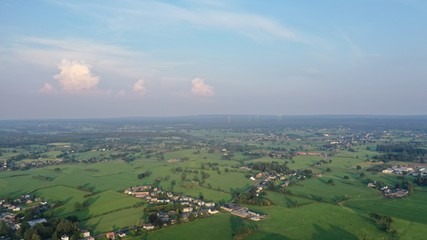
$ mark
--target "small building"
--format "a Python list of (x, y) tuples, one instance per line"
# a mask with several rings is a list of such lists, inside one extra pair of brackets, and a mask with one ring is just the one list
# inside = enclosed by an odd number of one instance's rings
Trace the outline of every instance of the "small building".
[(368, 183), (367, 187), (368, 186), (370, 188), (374, 188), (377, 186), (373, 183)]
[(144, 226), (143, 224), (143, 229), (148, 230), (153, 230), (155, 226), (151, 224), (145, 224)]
[(213, 202), (209, 202), (205, 203), (205, 206), (208, 207), (214, 207), (215, 205), (215, 203)]
[(62, 237), (61, 235), (61, 240), (69, 240), (69, 239), (68, 235), (63, 235)]
[(226, 211), (227, 212), (229, 212), (234, 211), (232, 210), (234, 209), (223, 206), (220, 206), (220, 209)]
[(193, 208), (191, 207), (187, 207), (183, 208), (182, 212), (186, 213), (194, 211), (193, 210)]
[(143, 198), (149, 195), (150, 193), (146, 191), (142, 192), (134, 192), (131, 194), (138, 198)]
[(243, 218), (247, 218), (249, 215), (250, 214), (246, 211), (242, 210), (234, 210), (230, 213), (233, 215)]
[(112, 240), (116, 239), (115, 238), (115, 233), (113, 232), (109, 232), (106, 234), (106, 238)]
[(91, 235), (90, 231), (86, 230), (81, 230), (81, 236), (84, 238), (90, 237)]
[(262, 178), (264, 175), (265, 174), (261, 172), (261, 173), (256, 174), (256, 176), (254, 177), (258, 178)]
[(217, 210), (214, 210), (208, 209), (208, 213), (212, 215), (215, 214), (216, 214), (220, 211)]

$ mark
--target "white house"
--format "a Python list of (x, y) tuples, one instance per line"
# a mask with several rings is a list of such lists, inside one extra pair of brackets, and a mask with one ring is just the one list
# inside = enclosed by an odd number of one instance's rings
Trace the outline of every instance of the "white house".
[(143, 229), (148, 230), (153, 230), (154, 229), (154, 225), (150, 224), (145, 224), (143, 227)]
[(213, 202), (206, 202), (205, 205), (207, 207), (214, 207), (215, 205), (215, 203)]
[(193, 208), (191, 207), (185, 207), (185, 209), (184, 207), (182, 211), (185, 213), (192, 212), (193, 210)]

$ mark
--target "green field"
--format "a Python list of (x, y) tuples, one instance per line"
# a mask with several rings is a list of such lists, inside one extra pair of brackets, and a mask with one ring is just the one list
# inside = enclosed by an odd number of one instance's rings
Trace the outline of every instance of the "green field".
[[(141, 200), (123, 194), (123, 190), (131, 186), (152, 184), (157, 178), (164, 189), (170, 190), (197, 197), (202, 194), (206, 200), (218, 201), (231, 199), (230, 189), (242, 189), (254, 183), (244, 176), (246, 172), (238, 170), (244, 155), (236, 154), (232, 160), (222, 160), (222, 152), (208, 153), (206, 149), (201, 149), (200, 153), (194, 154), (194, 148), (164, 153), (164, 160), (141, 157), (129, 163), (119, 160), (94, 163), (68, 164), (18, 171), (2, 172), (0, 176), (0, 197), (15, 196), (31, 193), (48, 201), (61, 201), (64, 205), (50, 210), (52, 214), (62, 217), (73, 215), (80, 217), (82, 227), (90, 229), (96, 234), (142, 224), (144, 206), (140, 207), (132, 207)], [(425, 188), (417, 187), (412, 195), (404, 199), (384, 199), (379, 191), (366, 186), (368, 177), (392, 185), (399, 182), (396, 176), (374, 173), (365, 171), (372, 163), (366, 161), (366, 156), (373, 153), (361, 145), (356, 152), (342, 151), (330, 158), (331, 162), (320, 166), (312, 166), (324, 157), (313, 156), (297, 156), (292, 159), (275, 159), (266, 157), (245, 162), (266, 162), (277, 161), (283, 163), (287, 162), (291, 169), (309, 169), (322, 175), (301, 181), (288, 187), (290, 193), (285, 194), (268, 191), (266, 196), (275, 204), (269, 207), (247, 206), (254, 210), (268, 215), (267, 220), (256, 222), (257, 230), (245, 238), (249, 239), (389, 239), (391, 235), (380, 230), (369, 218), (371, 211), (391, 216), (400, 239), (420, 239), (427, 234), (427, 192)], [(179, 225), (175, 225), (148, 233), (145, 237), (149, 239), (231, 239), (234, 225), (229, 214), (221, 213), (214, 216)], [(210, 176), (202, 185), (191, 180), (196, 176), (200, 177), (201, 170), (207, 172)], [(93, 151), (78, 155), (79, 158), (99, 157), (100, 152)], [(181, 180), (182, 172), (174, 172), (177, 167), (188, 170), (186, 182)], [(76, 211), (75, 203), (89, 202), (87, 209)], [(148, 170), (153, 172), (148, 178), (138, 179), (137, 175)], [(168, 162), (169, 159), (180, 159), (188, 156), (188, 161), (180, 162)], [(221, 173), (208, 167), (208, 163), (216, 164)], [(338, 205), (337, 201), (344, 196), (348, 199)], [(59, 152), (52, 151), (48, 155), (52, 157)], [(172, 180), (176, 180), (176, 186), (171, 185)], [(329, 179), (333, 179), (333, 184), (328, 184)], [(304, 143), (295, 141), (294, 145)], [(358, 165), (363, 168), (356, 171)], [(363, 172), (365, 177), (359, 176)]]
[(220, 213), (222, 214), (215, 215), (208, 218), (200, 219), (196, 221), (188, 223), (182, 225), (172, 226), (166, 229), (162, 229), (151, 233), (147, 236), (149, 240), (176, 239), (232, 239), (232, 231), (230, 221), (230, 214)]

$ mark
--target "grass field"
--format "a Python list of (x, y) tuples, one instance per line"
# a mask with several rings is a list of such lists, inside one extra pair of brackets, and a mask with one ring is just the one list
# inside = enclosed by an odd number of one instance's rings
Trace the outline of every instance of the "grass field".
[(138, 208), (134, 208), (126, 209), (101, 216), (91, 218), (85, 221), (83, 221), (79, 224), (83, 227), (93, 230), (93, 233), (97, 235), (98, 234), (104, 233), (109, 231), (122, 229), (126, 227), (130, 227), (136, 225), (140, 225), (142, 224), (141, 220), (143, 216), (143, 206)]
[[(198, 154), (194, 154), (194, 148), (165, 153), (164, 160), (139, 158), (129, 163), (119, 160), (89, 164), (71, 164), (45, 167), (22, 171), (13, 171), (2, 172), (0, 176), (0, 197), (12, 196), (33, 193), (49, 201), (59, 200), (63, 202), (63, 206), (50, 210), (54, 214), (60, 216), (77, 215), (81, 220), (81, 226), (90, 229), (96, 234), (140, 224), (142, 219), (144, 206), (136, 208), (131, 207), (141, 200), (122, 194), (123, 190), (131, 186), (150, 184), (156, 179), (162, 179), (159, 184), (165, 189), (172, 190), (171, 180), (176, 180), (173, 191), (197, 197), (202, 194), (205, 199), (215, 201), (230, 200), (231, 196), (229, 192), (231, 188), (242, 188), (254, 183), (245, 176), (245, 172), (234, 171), (233, 166), (239, 166), (242, 155), (236, 154), (232, 160), (222, 160), (222, 152), (209, 153), (204, 148)], [(420, 239), (427, 234), (427, 192), (425, 188), (416, 187), (414, 192), (410, 197), (403, 199), (384, 199), (379, 191), (366, 186), (368, 178), (381, 181), (391, 186), (400, 181), (397, 176), (372, 173), (364, 170), (373, 163), (366, 162), (366, 155), (371, 156), (374, 152), (367, 150), (365, 145), (356, 148), (357, 152), (342, 151), (330, 158), (331, 162), (318, 167), (312, 165), (324, 158), (313, 156), (297, 156), (292, 160), (264, 158), (250, 160), (254, 162), (286, 161), (291, 169), (307, 168), (323, 175), (299, 182), (287, 188), (293, 195), (270, 192), (266, 195), (275, 205), (267, 207), (248, 206), (253, 210), (268, 214), (268, 220), (257, 222), (258, 230), (246, 239), (389, 239), (391, 234), (380, 231), (368, 217), (372, 211), (392, 217), (400, 239)], [(231, 239), (233, 228), (229, 214), (223, 213), (185, 224), (174, 226), (148, 233), (148, 239)], [(199, 175), (202, 170), (210, 174), (202, 186), (190, 180)], [(178, 167), (198, 172), (187, 173), (187, 181), (181, 181), (182, 172), (171, 171)], [(90, 207), (81, 211), (75, 211), (75, 203), (88, 201)], [(94, 151), (79, 155), (78, 158), (99, 157), (101, 153)], [(139, 180), (137, 175), (148, 170), (152, 172), (151, 176)], [(220, 173), (208, 167), (207, 163), (217, 163)], [(189, 161), (179, 162), (168, 162), (169, 159), (178, 159), (188, 157)], [(344, 196), (349, 199), (339, 205), (335, 203)], [(291, 146), (309, 143), (304, 141), (294, 141)], [(83, 188), (92, 190), (93, 195), (87, 196), (91, 192), (79, 190)], [(48, 155), (52, 157), (59, 152), (52, 151)], [(355, 170), (358, 165), (362, 166), (362, 170)], [(328, 184), (329, 179), (333, 179), (333, 184)], [(307, 148), (316, 149), (315, 144)], [(224, 133), (218, 131), (218, 138)], [(204, 162), (205, 169), (200, 168)], [(363, 172), (365, 177), (359, 175)]]
[(230, 214), (220, 213), (222, 214), (215, 215), (208, 218), (200, 219), (186, 224), (174, 226), (156, 231), (149, 234), (148, 237), (149, 240), (178, 239), (213, 239), (217, 240), (222, 239), (232, 239), (232, 231), (230, 221)]

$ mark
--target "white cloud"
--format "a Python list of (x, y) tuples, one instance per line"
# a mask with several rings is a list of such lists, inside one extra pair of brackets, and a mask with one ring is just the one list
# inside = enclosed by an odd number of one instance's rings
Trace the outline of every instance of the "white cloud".
[(92, 90), (96, 89), (100, 78), (91, 72), (91, 66), (83, 61), (79, 61), (63, 59), (58, 66), (60, 73), (53, 76), (54, 79), (59, 81), (60, 86), (64, 92), (75, 93), (83, 91)]
[(138, 81), (134, 84), (133, 89), (137, 94), (144, 95), (146, 92), (146, 87), (144, 81), (145, 80), (140, 80)]
[(55, 92), (55, 88), (49, 83), (44, 83), (43, 87), (40, 90), (40, 92), (45, 93), (50, 93)]
[(215, 94), (214, 89), (213, 87), (209, 85), (204, 82), (204, 79), (198, 78), (196, 78), (192, 80), (192, 86), (191, 93), (196, 96), (212, 97)]
[(268, 36), (290, 41), (303, 42), (307, 42), (293, 30), (284, 26), (279, 22), (271, 18), (256, 14), (237, 12), (232, 9), (227, 11), (223, 10), (212, 10), (212, 4), (226, 6), (222, 2), (212, 1), (204, 1), (206, 7), (196, 7), (200, 4), (193, 4), (193, 6), (183, 7), (173, 4), (156, 1), (128, 1), (127, 4), (123, 4), (119, 7), (108, 7), (104, 5), (90, 4), (61, 3), (65, 7), (86, 14), (97, 20), (107, 24), (111, 30), (118, 31), (140, 29), (145, 21), (141, 21), (142, 17), (154, 20), (159, 24), (171, 24), (185, 22), (196, 25), (207, 27), (214, 27), (233, 31), (256, 39)]

